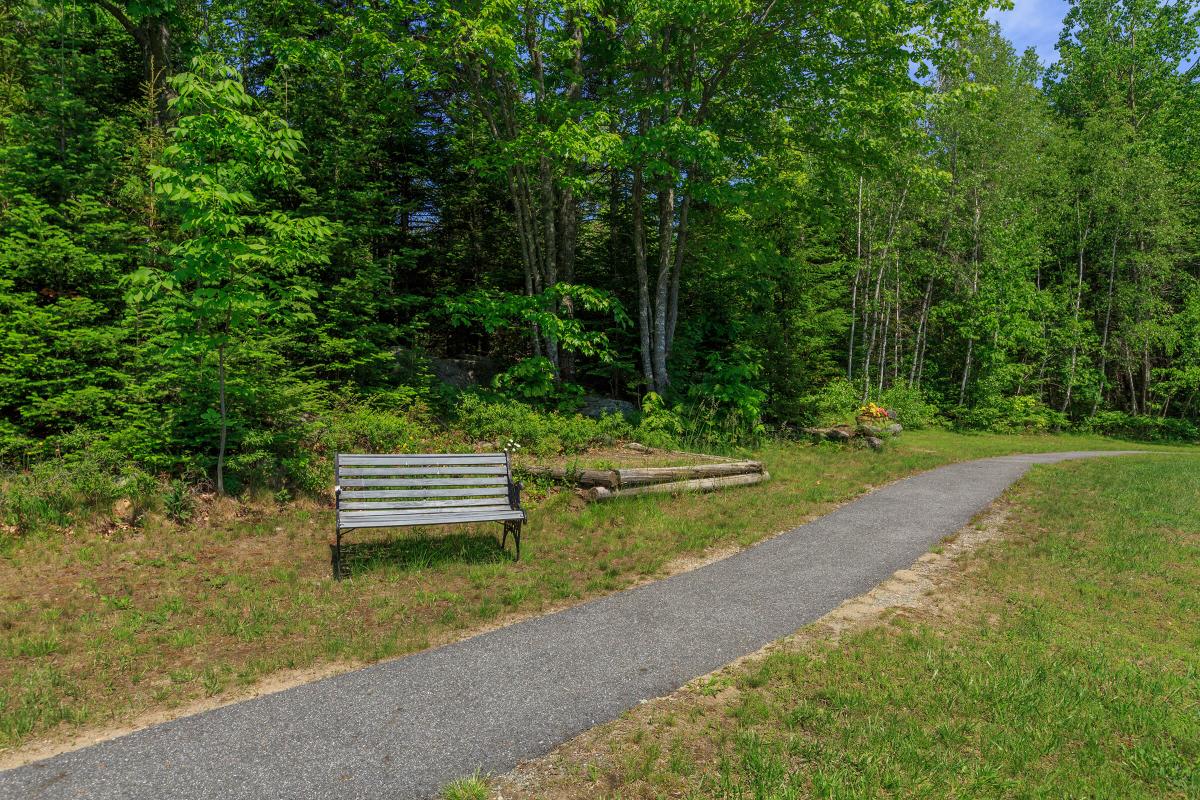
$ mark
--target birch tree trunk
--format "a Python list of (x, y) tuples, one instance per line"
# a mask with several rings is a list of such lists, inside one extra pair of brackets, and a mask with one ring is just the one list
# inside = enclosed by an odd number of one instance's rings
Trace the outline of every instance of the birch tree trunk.
[(1107, 304), (1100, 353), (1100, 385), (1095, 396), (1090, 416), (1095, 416), (1106, 387), (1107, 379), (1107, 350), (1112, 313), (1116, 263), (1116, 257), (1119, 235), (1114, 233), (1108, 281)]
[(1087, 224), (1083, 225), (1081, 218), (1081, 212), (1077, 198), (1076, 209), (1077, 231), (1079, 236), (1077, 282), (1073, 308), (1072, 344), (1068, 378), (1064, 399), (1060, 411), (1065, 413), (1070, 405), (1077, 364), (1078, 350), (1078, 326), (1080, 314), (1086, 246), (1091, 227), (1091, 219), (1090, 210)]
[(647, 388), (653, 390), (656, 384), (652, 359), (651, 336), (651, 319), (649, 281), (647, 262), (644, 214), (644, 180), (641, 165), (637, 164), (633, 169), (631, 208), (634, 255), (638, 292), (638, 322), (640, 341), (640, 353), (644, 380)]

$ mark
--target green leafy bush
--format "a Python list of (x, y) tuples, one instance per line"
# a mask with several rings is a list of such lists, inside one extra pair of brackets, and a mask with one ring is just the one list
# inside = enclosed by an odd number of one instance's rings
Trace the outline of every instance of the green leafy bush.
[(1049, 408), (1036, 397), (1026, 395), (1010, 397), (998, 397), (991, 399), (989, 403), (964, 410), (957, 415), (957, 422), (960, 427), (973, 430), (984, 430), (996, 432), (1044, 432), (1061, 429), (1067, 425), (1068, 420), (1065, 414)]
[(895, 385), (885, 390), (881, 396), (879, 404), (894, 413), (894, 419), (908, 429), (918, 429), (934, 425), (938, 418), (938, 409), (934, 404), (930, 403), (920, 390), (903, 385)]
[(532, 404), (544, 408), (565, 411), (578, 409), (584, 390), (578, 385), (557, 380), (553, 366), (549, 359), (543, 356), (539, 356), (522, 360), (493, 379), (493, 386), (504, 397)]
[[(432, 417), (421, 391), (410, 387), (400, 387), (368, 397), (343, 400), (319, 412), (304, 426), (298, 442), (277, 460), (282, 481), (262, 484), (276, 492), (289, 486), (308, 494), (320, 495), (329, 491), (332, 481), (334, 455), (340, 452), (384, 453), (431, 452), (450, 450), (451, 439)], [(260, 472), (260, 477), (270, 477)]]
[(758, 385), (758, 379), (762, 371), (762, 366), (752, 353), (739, 349), (727, 358), (716, 352), (708, 357), (708, 369), (700, 383), (688, 392), (689, 412), (685, 414), (685, 438), (702, 447), (727, 446), (742, 444), (752, 444), (761, 440), (765, 433), (762, 417), (766, 394)]
[(475, 441), (484, 441), (497, 448), (510, 439), (533, 455), (550, 455), (579, 452), (593, 446), (609, 445), (619, 439), (630, 437), (634, 431), (620, 414), (605, 415), (596, 420), (577, 414), (565, 414), (558, 412), (541, 412), (527, 405), (509, 400), (492, 401), (475, 394), (463, 395), (457, 414), (457, 423), (468, 438)]
[(648, 393), (643, 400), (641, 418), (634, 432), (634, 439), (650, 446), (668, 449), (724, 452), (736, 447), (757, 444), (767, 434), (760, 417), (748, 416), (741, 410), (722, 405), (713, 398), (702, 399), (670, 406), (656, 393)]
[(814, 392), (802, 398), (801, 405), (807, 412), (808, 421), (816, 425), (829, 425), (850, 421), (860, 404), (861, 390), (847, 379), (839, 377), (830, 381)]
[(667, 448), (676, 446), (683, 437), (685, 429), (679, 406), (674, 409), (669, 407), (658, 393), (650, 392), (643, 397), (641, 418), (635, 432), (636, 439), (650, 446)]
[(100, 459), (85, 454), (41, 462), (26, 470), (0, 477), (0, 522), (23, 535), (51, 526), (63, 527), (83, 521), (90, 516), (111, 514), (114, 503), (122, 499), (130, 501), (130, 517), (136, 521), (156, 502), (157, 483), (153, 477), (131, 466), (116, 468)]
[(164, 497), (164, 510), (168, 518), (174, 522), (181, 524), (190, 521), (194, 512), (194, 499), (190, 487), (184, 482), (180, 480), (173, 480), (170, 485)]
[(1190, 420), (1175, 418), (1163, 418), (1144, 415), (1132, 415), (1119, 411), (1107, 411), (1096, 414), (1078, 425), (1081, 430), (1111, 436), (1136, 440), (1155, 441), (1180, 441), (1193, 442), (1200, 441), (1200, 426)]

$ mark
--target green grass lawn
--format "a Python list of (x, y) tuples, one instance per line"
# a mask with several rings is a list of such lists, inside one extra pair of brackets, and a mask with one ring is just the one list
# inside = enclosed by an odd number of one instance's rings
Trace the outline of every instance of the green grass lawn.
[(883, 452), (776, 443), (751, 456), (764, 460), (774, 479), (760, 486), (706, 495), (652, 496), (582, 507), (569, 493), (530, 492), (535, 503), (518, 564), (496, 549), (497, 526), (356, 534), (349, 540), (361, 542), (352, 580), (335, 583), (329, 579), (330, 510), (301, 504), (271, 510), (227, 505), (187, 528), (153, 519), (139, 530), (53, 532), (28, 536), (0, 552), (0, 748), (8, 749), (82, 729), (124, 723), (139, 714), (236, 694), (283, 670), (363, 663), (396, 656), (467, 635), (472, 631), (619, 589), (668, 571), (676, 560), (749, 544), (818, 515), (874, 486), (948, 461), (1013, 452), (1132, 446), (1096, 437), (968, 436), (931, 431), (906, 434)]
[(589, 734), (557, 761), (551, 777), (522, 788), (505, 787), (505, 797), (714, 798), (1062, 798), (1200, 798), (1200, 459), (1152, 456), (1039, 466), (1012, 493), (1004, 537), (970, 556), (941, 609), (899, 613), (835, 642), (819, 634), (728, 672)]

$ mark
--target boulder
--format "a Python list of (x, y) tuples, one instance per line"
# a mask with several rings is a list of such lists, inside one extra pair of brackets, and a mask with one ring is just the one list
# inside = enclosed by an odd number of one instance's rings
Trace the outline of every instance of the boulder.
[(598, 419), (605, 415), (614, 414), (620, 414), (627, 418), (633, 416), (636, 412), (636, 406), (631, 402), (619, 399), (593, 395), (587, 395), (582, 400), (582, 405), (578, 412), (587, 417)]
[(112, 505), (112, 516), (120, 522), (130, 524), (134, 522), (135, 513), (133, 503), (127, 498), (120, 498)]
[(854, 435), (848, 428), (842, 427), (834, 427), (825, 432), (825, 438), (830, 441), (839, 442), (843, 443), (849, 441)]
[(445, 384), (460, 390), (490, 383), (498, 371), (495, 362), (487, 358), (463, 357), (459, 358), (429, 358), (430, 368), (436, 378)]
[(884, 445), (883, 440), (875, 436), (866, 436), (865, 441), (870, 448), (877, 451), (882, 449)]
[(883, 430), (890, 436), (898, 436), (902, 432), (903, 428), (901, 424), (897, 422), (893, 422)]

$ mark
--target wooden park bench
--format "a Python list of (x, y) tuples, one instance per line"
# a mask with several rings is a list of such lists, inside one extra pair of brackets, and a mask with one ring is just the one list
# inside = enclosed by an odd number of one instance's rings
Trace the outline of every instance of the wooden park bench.
[(503, 523), (502, 549), (511, 531), (515, 540), (516, 558), (520, 557), (521, 527), (527, 516), (520, 506), (521, 484), (513, 481), (509, 453), (491, 454), (403, 454), (399, 455), (337, 454), (335, 462), (336, 533), (331, 547), (334, 579), (342, 578), (342, 538), (348, 531), (361, 528), (383, 528), (487, 522)]

